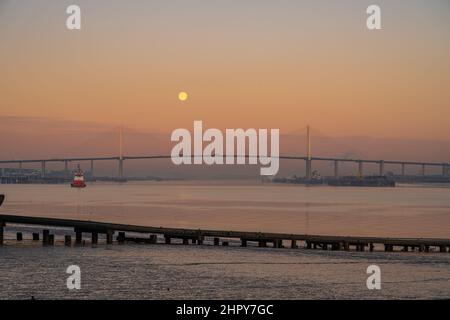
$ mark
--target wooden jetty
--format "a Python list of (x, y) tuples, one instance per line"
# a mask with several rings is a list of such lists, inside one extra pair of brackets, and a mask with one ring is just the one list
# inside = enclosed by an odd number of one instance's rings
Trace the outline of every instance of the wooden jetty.
[[(132, 242), (154, 244), (158, 243), (158, 235), (163, 239), (165, 244), (171, 244), (173, 239), (179, 239), (183, 245), (194, 244), (203, 244), (206, 237), (210, 238), (211, 243), (216, 246), (228, 246), (232, 239), (239, 241), (242, 247), (246, 247), (249, 243), (253, 243), (259, 247), (265, 247), (282, 248), (286, 246), (292, 248), (303, 247), (307, 249), (373, 251), (377, 248), (381, 248), (388, 252), (397, 251), (415, 251), (424, 252), (437, 251), (442, 253), (450, 252), (450, 239), (416, 238), (359, 237), (353, 236), (335, 236), (255, 232), (169, 228), (120, 224), (101, 222), (65, 219), (11, 215), (0, 215), (0, 246), (4, 240), (4, 228), (7, 224), (43, 226), (42, 243), (46, 245), (53, 245), (55, 240), (54, 234), (50, 234), (48, 227), (60, 227), (73, 229), (75, 233), (75, 244), (83, 244), (83, 233), (89, 233), (92, 244), (98, 244), (98, 234), (106, 234), (106, 244), (113, 244), (113, 235), (117, 234), (116, 243)], [(66, 235), (63, 243), (67, 246), (72, 245), (71, 235)], [(33, 241), (39, 241), (40, 233), (34, 232)], [(135, 234), (142, 234), (142, 237), (131, 237), (126, 235), (127, 232)], [(17, 233), (17, 241), (23, 241), (22, 233)]]

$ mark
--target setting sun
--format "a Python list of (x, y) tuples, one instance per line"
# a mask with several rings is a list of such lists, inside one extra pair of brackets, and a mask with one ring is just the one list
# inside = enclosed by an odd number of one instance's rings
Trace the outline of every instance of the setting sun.
[(178, 99), (181, 101), (186, 101), (188, 98), (188, 94), (185, 92), (183, 91), (178, 94)]

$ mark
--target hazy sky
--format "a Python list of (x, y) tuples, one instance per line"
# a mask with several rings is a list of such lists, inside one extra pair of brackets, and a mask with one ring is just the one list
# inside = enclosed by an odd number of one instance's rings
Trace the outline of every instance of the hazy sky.
[[(230, 0), (88, 1), (0, 0), (0, 116), (39, 117), (66, 120), (85, 120), (167, 132), (179, 127), (191, 127), (194, 120), (203, 120), (205, 127), (232, 128), (239, 127), (280, 128), (282, 132), (294, 131), (308, 124), (329, 135), (368, 135), (380, 137), (450, 139), (450, 1), (446, 0), (369, 0), (318, 1), (284, 0)], [(382, 7), (382, 31), (368, 31), (366, 27), (366, 6), (375, 3)], [(70, 31), (65, 28), (66, 6), (76, 4), (82, 8), (82, 31)], [(177, 100), (178, 91), (187, 91), (191, 97), (185, 103)]]

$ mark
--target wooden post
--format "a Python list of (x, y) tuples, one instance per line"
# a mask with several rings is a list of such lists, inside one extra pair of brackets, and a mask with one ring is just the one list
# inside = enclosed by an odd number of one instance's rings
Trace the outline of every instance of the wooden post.
[(446, 251), (446, 246), (444, 245), (440, 245), (440, 251), (441, 253), (445, 253)]
[(219, 246), (220, 244), (220, 239), (217, 237), (215, 237), (214, 240), (214, 246)]
[(422, 244), (420, 244), (419, 247), (419, 252), (423, 252), (425, 250), (425, 246)]
[(258, 246), (261, 247), (266, 247), (267, 246), (267, 242), (265, 240), (261, 240), (258, 242)]
[(349, 243), (348, 242), (344, 242), (343, 245), (345, 251), (349, 251), (350, 249)]
[(165, 240), (165, 244), (171, 244), (171, 237), (168, 235), (164, 235)]
[(64, 240), (65, 246), (69, 246), (70, 247), (71, 245), (71, 241), (72, 243), (71, 239), (71, 235), (65, 235), (65, 236)]
[(125, 232), (119, 232), (117, 238), (117, 240), (119, 244), (123, 244), (125, 241)]
[(308, 249), (312, 249), (312, 245), (311, 242), (307, 241), (306, 242), (306, 248)]
[(17, 241), (22, 241), (23, 240), (23, 236), (21, 232), (17, 232), (16, 237)]
[(192, 240), (192, 244), (196, 244), (197, 241), (194, 237)]
[(327, 243), (323, 243), (322, 246), (322, 250), (328, 250), (328, 244)]
[(157, 236), (155, 235), (150, 235), (150, 243), (152, 244), (156, 244), (157, 242)]
[(48, 241), (49, 239), (48, 244), (50, 245), (54, 245), (54, 234), (49, 234), (48, 237)]
[(279, 239), (275, 239), (273, 242), (273, 247), (276, 248), (281, 248), (281, 240)]
[(204, 238), (203, 236), (199, 236), (197, 240), (198, 245), (202, 245), (203, 244)]
[(296, 240), (291, 240), (291, 248), (294, 249), (298, 248)]
[(106, 234), (107, 242), (108, 246), (110, 244), (113, 244), (113, 240), (114, 230), (107, 230)]
[(222, 241), (222, 246), (229, 246), (229, 242), (227, 241)]
[(374, 250), (374, 245), (375, 244), (371, 243), (370, 242), (369, 247), (370, 252), (373, 252)]
[(91, 239), (91, 243), (93, 244), (97, 244), (98, 242), (98, 233), (96, 232), (92, 232)]
[(342, 250), (342, 246), (341, 243), (332, 243), (331, 247), (332, 247), (331, 249), (335, 251)]
[(32, 233), (33, 241), (39, 241), (39, 233)]
[(82, 242), (82, 232), (77, 230), (76, 233), (76, 238), (75, 243), (77, 244), (81, 244)]
[(403, 248), (403, 250), (404, 252), (408, 252), (409, 249), (407, 245), (406, 244)]
[(182, 241), (183, 241), (183, 245), (188, 245), (189, 243), (189, 239), (187, 238), (183, 238)]
[(43, 245), (48, 245), (49, 243), (49, 230), (43, 230)]
[(3, 245), (4, 241), (4, 228), (5, 224), (4, 222), (0, 222), (0, 245)]

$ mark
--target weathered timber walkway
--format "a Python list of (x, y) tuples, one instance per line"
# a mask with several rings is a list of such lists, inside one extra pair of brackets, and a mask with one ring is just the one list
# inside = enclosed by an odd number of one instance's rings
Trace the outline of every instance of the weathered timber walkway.
[[(246, 247), (249, 242), (254, 242), (260, 247), (266, 247), (283, 248), (287, 242), (289, 248), (298, 248), (301, 244), (305, 249), (339, 250), (373, 251), (380, 246), (389, 252), (396, 250), (403, 251), (417, 251), (422, 252), (437, 251), (442, 253), (450, 252), (450, 239), (416, 238), (359, 237), (353, 236), (331, 236), (295, 234), (213, 230), (188, 229), (142, 226), (89, 221), (12, 215), (0, 215), (0, 246), (4, 241), (4, 228), (7, 224), (30, 225), (46, 227), (56, 227), (73, 228), (76, 236), (75, 244), (82, 244), (83, 233), (91, 233), (91, 244), (98, 244), (98, 234), (106, 234), (106, 244), (113, 244), (113, 235), (117, 233), (116, 239), (118, 243), (123, 243), (128, 241), (154, 244), (158, 243), (158, 234), (164, 237), (164, 243), (169, 244), (175, 239), (181, 239), (183, 244), (203, 244), (206, 237), (211, 237), (214, 245), (228, 246), (230, 238), (240, 241), (241, 247)], [(54, 245), (54, 235), (47, 229), (42, 230), (42, 241), (44, 245)], [(63, 242), (68, 246), (72, 245), (71, 235), (66, 235)], [(127, 237), (125, 232), (143, 234), (142, 237)], [(33, 240), (38, 241), (41, 233), (33, 233)], [(23, 237), (21, 232), (17, 232), (17, 241), (22, 241)]]

